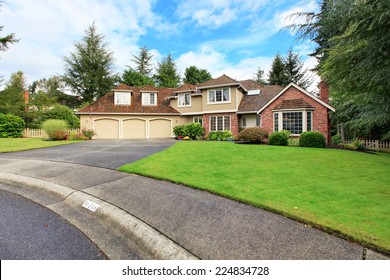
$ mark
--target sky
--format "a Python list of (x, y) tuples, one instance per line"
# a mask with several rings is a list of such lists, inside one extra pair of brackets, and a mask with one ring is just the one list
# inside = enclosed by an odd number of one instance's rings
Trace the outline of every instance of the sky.
[(131, 61), (132, 55), (137, 55), (140, 48), (146, 46), (153, 56), (154, 66), (171, 52), (178, 70), (183, 77), (186, 68), (192, 65), (208, 70), (214, 78), (225, 74), (236, 80), (252, 79), (259, 66), (268, 75), (273, 59), (278, 51), (284, 57), (289, 48), (298, 53), (308, 69), (315, 67), (316, 60), (308, 55), (313, 51), (315, 44), (309, 41), (296, 41), (296, 34), (282, 28), (293, 23), (294, 19), (288, 16), (296, 12), (310, 12), (318, 9), (316, 0), (136, 0), (65, 0), (61, 1), (49, 0), (3, 0), (0, 9), (0, 26), (4, 27), (0, 34), (0, 38), (13, 32), (20, 41), (12, 46), (5, 52), (0, 52), (0, 74), (6, 83), (11, 74), (20, 70), (26, 75), (28, 84), (32, 84), (36, 80), (56, 75), (62, 75), (65, 64), (64, 57), (69, 57), (71, 52), (75, 50), (74, 44), (82, 39), (87, 28), (95, 22), (97, 33), (104, 35), (104, 39), (115, 58), (114, 72), (119, 73), (135, 64)]

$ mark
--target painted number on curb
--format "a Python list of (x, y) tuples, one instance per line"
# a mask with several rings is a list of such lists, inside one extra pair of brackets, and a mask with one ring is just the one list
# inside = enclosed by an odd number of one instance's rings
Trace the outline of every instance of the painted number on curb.
[(81, 205), (84, 207), (93, 212), (94, 212), (101, 206), (91, 201), (87, 200)]

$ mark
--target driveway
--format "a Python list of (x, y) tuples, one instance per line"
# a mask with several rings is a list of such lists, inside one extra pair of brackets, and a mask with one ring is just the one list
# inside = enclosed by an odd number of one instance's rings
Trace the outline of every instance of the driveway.
[(175, 143), (175, 140), (171, 139), (165, 139), (161, 140), (144, 140), (134, 141), (128, 140), (96, 140), (81, 142), (76, 144), (53, 147), (42, 149), (33, 150), (11, 153), (0, 154), (0, 157), (8, 157), (24, 159), (36, 159), (63, 162), (80, 164), (84, 165), (111, 169), (115, 169), (123, 165), (140, 159), (161, 151), (169, 147)]

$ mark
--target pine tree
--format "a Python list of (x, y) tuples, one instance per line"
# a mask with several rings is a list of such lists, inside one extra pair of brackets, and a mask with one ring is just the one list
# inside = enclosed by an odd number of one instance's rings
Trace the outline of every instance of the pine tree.
[(181, 74), (177, 73), (176, 65), (173, 59), (171, 54), (169, 53), (158, 65), (155, 76), (154, 76), (157, 83), (159, 87), (175, 88), (179, 86), (180, 80), (180, 75)]
[(264, 70), (263, 70), (259, 67), (258, 66), (257, 73), (256, 71), (255, 76), (253, 80), (254, 81), (259, 84), (264, 86), (264, 85), (268, 84), (267, 83), (264, 78), (263, 75), (264, 77)]
[(291, 47), (288, 52), (286, 57), (284, 59), (284, 64), (287, 77), (287, 84), (291, 83), (292, 82), (296, 84), (304, 89), (306, 89), (311, 85), (313, 80), (312, 76), (308, 73), (308, 70), (304, 68), (303, 61), (299, 58), (299, 54), (297, 53), (293, 53)]
[(195, 84), (201, 83), (209, 80), (213, 78), (212, 77), (210, 73), (205, 69), (200, 69), (195, 66), (190, 66), (185, 69), (185, 72), (183, 80), (184, 83)]
[(277, 53), (273, 61), (270, 72), (269, 73), (269, 84), (271, 85), (275, 85), (286, 86), (288, 83), (288, 78), (283, 60), (280, 54), (278, 53)]
[(65, 57), (65, 72), (63, 79), (68, 86), (74, 91), (74, 93), (82, 97), (84, 103), (89, 103), (102, 96), (108, 92), (114, 86), (115, 78), (111, 70), (114, 59), (113, 53), (108, 50), (108, 44), (104, 40), (104, 35), (97, 34), (95, 24), (92, 24), (85, 32), (85, 34), (81, 41), (75, 43), (75, 51), (71, 53), (70, 57)]
[(133, 55), (133, 59), (131, 59), (136, 65), (135, 70), (141, 74), (149, 77), (153, 68), (152, 69), (152, 64), (151, 60), (153, 56), (153, 55), (150, 54), (150, 49), (149, 51), (145, 45), (143, 48), (140, 48), (140, 51), (138, 55), (139, 56)]

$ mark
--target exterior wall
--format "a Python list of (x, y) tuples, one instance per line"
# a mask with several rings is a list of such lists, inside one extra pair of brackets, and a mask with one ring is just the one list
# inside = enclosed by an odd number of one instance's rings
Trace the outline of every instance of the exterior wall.
[(220, 114), (204, 114), (203, 117), (203, 125), (205, 129), (205, 134), (207, 135), (210, 131), (210, 117), (213, 116), (229, 116), (231, 117), (230, 122), (231, 120), (231, 132), (235, 135), (237, 135), (239, 131), (238, 126), (238, 115), (235, 113), (222, 113)]
[[(247, 114), (245, 115), (239, 115), (239, 119), (238, 117), (239, 123), (239, 128), (242, 129), (252, 127), (256, 127), (256, 120), (257, 114)], [(246, 118), (246, 126), (243, 125), (243, 118)]]
[(172, 99), (170, 100), (170, 104), (173, 108), (181, 113), (189, 113), (198, 112), (196, 113), (202, 112), (202, 96), (191, 96), (191, 106), (185, 107), (178, 107), (178, 99)]
[(278, 98), (273, 102), (265, 109), (261, 112), (262, 128), (266, 129), (269, 133), (273, 133), (273, 114), (272, 109), (277, 105), (284, 99), (293, 99), (302, 98), (308, 103), (315, 108), (313, 112), (312, 121), (313, 126), (311, 131), (317, 131), (322, 133), (329, 142), (328, 135), (329, 120), (328, 117), (328, 109), (294, 87), (291, 87), (286, 91)]

